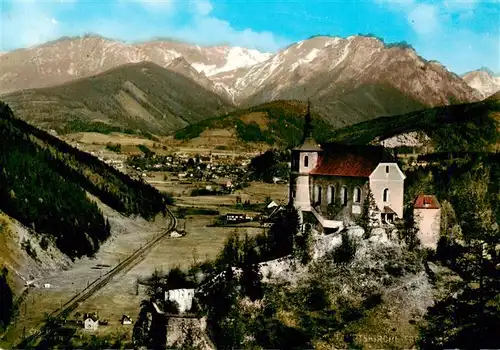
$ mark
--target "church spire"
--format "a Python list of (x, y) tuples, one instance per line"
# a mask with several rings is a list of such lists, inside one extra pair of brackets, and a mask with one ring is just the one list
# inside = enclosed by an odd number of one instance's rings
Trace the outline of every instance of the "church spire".
[(313, 137), (312, 119), (311, 115), (310, 106), (310, 99), (308, 99), (307, 106), (307, 111), (305, 116), (303, 134), (300, 146), (294, 148), (294, 150), (305, 151), (312, 151), (317, 152), (323, 150), (319, 146), (315, 141)]
[(305, 116), (304, 128), (303, 132), (304, 131), (302, 142), (303, 143), (307, 138), (311, 138), (312, 136), (312, 120), (310, 112), (310, 99), (308, 99), (307, 106), (307, 112)]

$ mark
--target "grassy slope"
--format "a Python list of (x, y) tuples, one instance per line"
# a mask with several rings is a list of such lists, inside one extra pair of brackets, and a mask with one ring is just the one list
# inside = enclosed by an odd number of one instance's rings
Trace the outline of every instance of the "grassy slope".
[(92, 77), (81, 79), (54, 87), (22, 91), (3, 96), (4, 101), (8, 102), (19, 117), (38, 126), (64, 133), (83, 131), (96, 131), (100, 132), (123, 131), (131, 133), (144, 133), (165, 134), (220, 113), (230, 107), (230, 103), (224, 100), (214, 93), (207, 90), (185, 76), (163, 68), (151, 62), (125, 65)]
[(350, 143), (366, 144), (374, 141), (413, 131), (423, 131), (430, 137), (433, 145), (437, 151), (489, 151), (497, 149), (500, 141), (499, 135), (500, 105), (500, 100), (486, 100), (482, 102), (447, 106), (429, 109), (399, 116), (383, 117), (335, 130), (333, 134), (332, 140)]
[[(307, 106), (305, 103), (299, 101), (288, 100), (284, 101), (275, 101), (252, 107), (235, 111), (222, 116), (211, 118), (189, 126), (175, 133), (175, 138), (181, 140), (189, 140), (198, 137), (204, 130), (223, 129), (236, 129), (237, 136), (240, 141), (249, 142), (265, 142), (272, 145), (287, 146), (293, 146), (298, 144), (302, 136), (303, 124)], [(319, 141), (327, 140), (331, 134), (331, 126), (321, 118), (313, 107), (312, 112), (314, 128), (314, 136)]]

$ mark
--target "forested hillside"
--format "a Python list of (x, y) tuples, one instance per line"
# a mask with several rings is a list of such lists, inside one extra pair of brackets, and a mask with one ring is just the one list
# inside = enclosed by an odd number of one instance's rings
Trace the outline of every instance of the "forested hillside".
[(333, 134), (332, 140), (357, 144), (365, 144), (397, 135), (417, 131), (425, 132), (430, 139), (430, 144), (437, 151), (472, 151), (479, 152), (496, 150), (500, 144), (499, 128), (500, 114), (500, 100), (492, 98), (481, 102), (448, 106), (429, 109), (398, 116), (383, 117), (335, 130)]
[(109, 223), (104, 218), (96, 203), (89, 199), (85, 192), (93, 194), (110, 207), (126, 215), (137, 214), (149, 219), (166, 210), (165, 206), (172, 200), (144, 182), (132, 179), (100, 161), (95, 157), (70, 146), (57, 138), (16, 118), (7, 104), (0, 102), (0, 210), (42, 235), (46, 239), (53, 240), (58, 248), (64, 253), (73, 258), (94, 254), (110, 233)]
[[(292, 147), (297, 145), (300, 141), (303, 134), (303, 128), (304, 118), (307, 108), (307, 104), (301, 101), (289, 100), (280, 100), (271, 102), (245, 109), (238, 110), (219, 117), (204, 120), (198, 123), (189, 126), (176, 132), (173, 136), (179, 140), (189, 140), (200, 136), (205, 130), (222, 129), (235, 129), (239, 141), (244, 142), (263, 142), (273, 145), (287, 147)], [(325, 121), (322, 116), (316, 111), (313, 105), (311, 111), (314, 127), (313, 132), (317, 142), (326, 141), (332, 134), (332, 126)]]

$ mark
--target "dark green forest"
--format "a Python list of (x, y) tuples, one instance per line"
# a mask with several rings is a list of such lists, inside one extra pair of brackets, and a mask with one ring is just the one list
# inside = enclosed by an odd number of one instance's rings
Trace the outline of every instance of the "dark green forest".
[(332, 141), (343, 142), (355, 144), (367, 144), (378, 139), (384, 139), (400, 134), (415, 131), (424, 131), (432, 140), (432, 144), (437, 152), (462, 151), (485, 152), (492, 151), (500, 142), (498, 130), (498, 114), (500, 110), (500, 100), (486, 100), (481, 102), (446, 106), (423, 110), (403, 115), (378, 118), (332, 131)]
[(57, 247), (71, 258), (94, 255), (100, 245), (110, 234), (109, 224), (104, 218), (96, 203), (87, 197), (86, 192), (93, 194), (112, 208), (126, 215), (137, 214), (149, 219), (161, 212), (165, 213), (165, 205), (171, 204), (171, 198), (161, 193), (152, 187), (138, 180), (133, 180), (110, 166), (99, 161), (96, 157), (78, 150), (55, 137), (16, 118), (8, 106), (0, 102), (0, 192), (0, 209), (26, 226), (54, 241)]

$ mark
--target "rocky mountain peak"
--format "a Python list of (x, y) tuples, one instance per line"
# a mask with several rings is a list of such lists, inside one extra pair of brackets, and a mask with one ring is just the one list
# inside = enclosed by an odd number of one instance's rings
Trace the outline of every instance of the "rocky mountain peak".
[(479, 92), (484, 99), (494, 94), (500, 90), (500, 76), (496, 76), (494, 72), (487, 68), (484, 67), (477, 70), (466, 73), (462, 76), (463, 80), (470, 86)]

